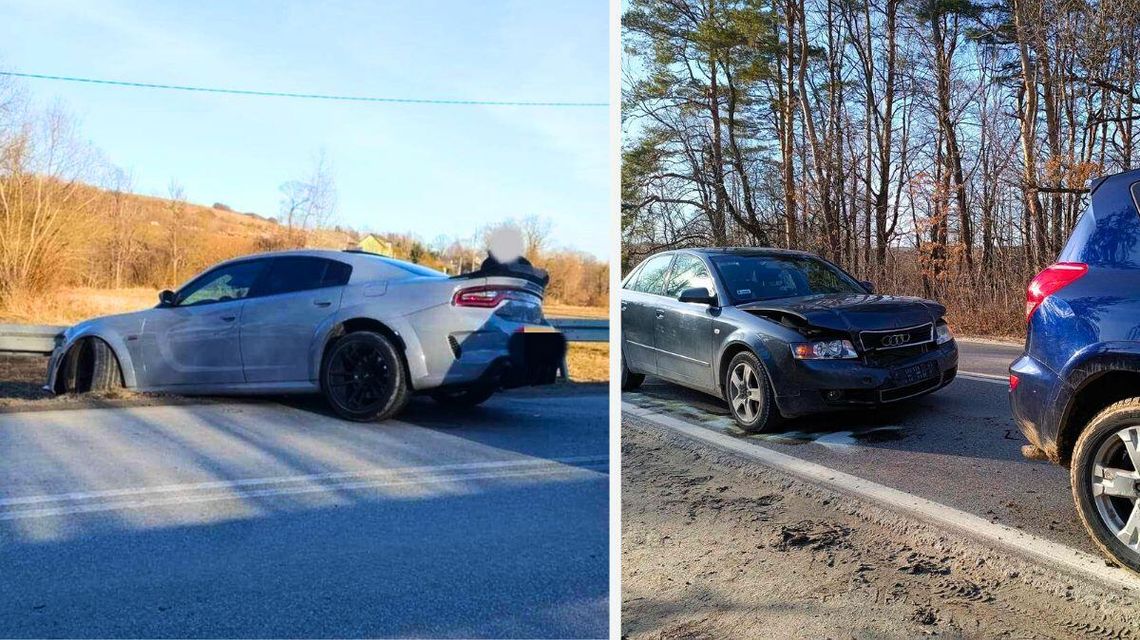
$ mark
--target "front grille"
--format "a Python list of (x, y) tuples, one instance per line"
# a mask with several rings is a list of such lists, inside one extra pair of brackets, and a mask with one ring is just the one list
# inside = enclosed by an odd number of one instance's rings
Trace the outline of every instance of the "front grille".
[(927, 343), (894, 349), (880, 350), (870, 351), (865, 354), (865, 361), (868, 365), (878, 367), (889, 367), (918, 357), (930, 351), (933, 347), (932, 343)]
[(863, 331), (859, 333), (859, 338), (864, 351), (883, 351), (908, 348), (932, 342), (934, 338), (933, 334), (934, 330), (933, 323), (928, 323), (921, 325), (899, 329), (872, 331)]

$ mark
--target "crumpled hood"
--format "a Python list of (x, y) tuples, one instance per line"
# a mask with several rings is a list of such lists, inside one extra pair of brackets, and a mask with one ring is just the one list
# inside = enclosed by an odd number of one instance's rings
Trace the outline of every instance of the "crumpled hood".
[(944, 315), (945, 307), (935, 302), (919, 298), (871, 294), (822, 294), (817, 295), (740, 304), (737, 308), (762, 315), (766, 312), (776, 312), (798, 317), (811, 326), (840, 331), (884, 330), (909, 327), (936, 321)]

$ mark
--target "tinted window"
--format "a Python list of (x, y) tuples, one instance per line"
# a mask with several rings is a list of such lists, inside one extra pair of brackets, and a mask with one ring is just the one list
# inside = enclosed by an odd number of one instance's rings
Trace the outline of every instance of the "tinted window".
[(833, 293), (866, 293), (862, 285), (831, 265), (819, 259), (804, 256), (760, 255), (718, 255), (711, 258), (730, 296), (737, 304), (755, 301)]
[(700, 258), (690, 254), (680, 254), (675, 261), (669, 277), (669, 283), (664, 294), (671, 297), (677, 297), (686, 289), (697, 287), (703, 287), (715, 294), (715, 287), (704, 263)]
[(208, 272), (185, 287), (179, 294), (179, 306), (188, 306), (241, 299), (246, 297), (265, 267), (265, 260), (257, 260), (231, 264)]
[(352, 271), (352, 266), (347, 264), (332, 260), (328, 260), (326, 270), (322, 279), (322, 286), (343, 286), (347, 284), (350, 278)]
[(665, 287), (665, 280), (673, 255), (666, 254), (653, 257), (641, 268), (630, 288), (636, 291), (648, 293), (663, 294)]
[(258, 289), (257, 295), (271, 295), (316, 289), (328, 286), (337, 286), (346, 283), (352, 268), (348, 265), (321, 258), (301, 256), (273, 258), (271, 268)]

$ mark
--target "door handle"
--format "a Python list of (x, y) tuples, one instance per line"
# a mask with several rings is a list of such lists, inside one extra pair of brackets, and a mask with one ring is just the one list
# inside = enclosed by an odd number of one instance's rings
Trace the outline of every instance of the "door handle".
[(325, 308), (331, 306), (331, 301), (314, 301), (313, 304), (318, 307)]
[(665, 311), (661, 309), (657, 309), (656, 312), (656, 317), (657, 319), (661, 319), (665, 317)]
[(620, 307), (621, 311), (625, 311), (627, 308), (627, 303), (623, 302), (622, 302)]
[(225, 322), (231, 322), (235, 320), (237, 316), (221, 316), (220, 319)]

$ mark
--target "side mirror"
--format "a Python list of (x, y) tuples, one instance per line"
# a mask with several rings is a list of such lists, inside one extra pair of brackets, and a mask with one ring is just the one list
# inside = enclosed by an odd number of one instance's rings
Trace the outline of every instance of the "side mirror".
[(177, 305), (177, 294), (169, 290), (164, 290), (159, 293), (159, 307), (171, 307)]
[(861, 281), (861, 283), (866, 289), (868, 293), (875, 293), (875, 287), (873, 282), (869, 281)]
[(683, 290), (679, 296), (678, 301), (686, 303), (697, 303), (710, 305), (714, 305), (718, 302), (716, 295), (710, 292), (708, 288), (704, 287), (694, 287)]

